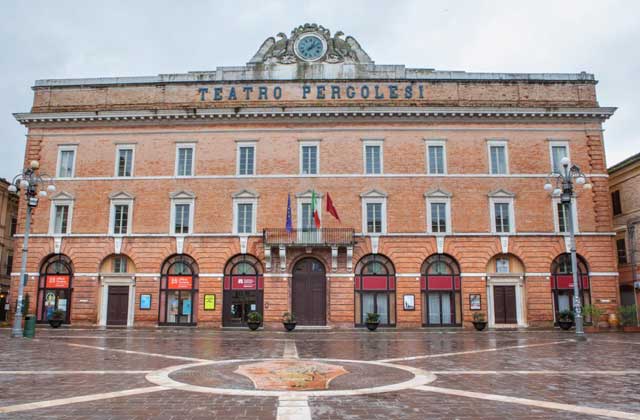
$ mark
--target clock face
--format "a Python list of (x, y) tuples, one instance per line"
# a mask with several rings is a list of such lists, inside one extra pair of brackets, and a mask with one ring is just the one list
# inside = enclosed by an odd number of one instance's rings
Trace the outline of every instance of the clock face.
[(325, 45), (319, 37), (315, 35), (308, 35), (299, 39), (296, 45), (296, 52), (299, 57), (305, 60), (309, 61), (313, 61), (318, 59), (324, 55), (325, 51)]

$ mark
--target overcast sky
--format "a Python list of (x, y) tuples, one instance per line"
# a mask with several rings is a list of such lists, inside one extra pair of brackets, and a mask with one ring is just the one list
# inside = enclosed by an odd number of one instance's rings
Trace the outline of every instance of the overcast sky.
[(640, 92), (640, 2), (636, 1), (461, 1), (300, 1), (151, 1), (24, 1), (0, 4), (0, 177), (10, 178), (19, 171), (23, 160), (26, 129), (13, 119), (12, 113), (29, 111), (34, 93), (30, 89), (36, 79), (152, 75), (214, 69), (218, 66), (244, 65), (267, 37), (282, 31), (288, 34), (297, 25), (311, 21), (354, 36), (377, 64), (402, 64), (411, 67), (482, 72), (591, 72), (599, 81), (597, 90), (600, 106), (617, 106), (619, 111), (604, 125), (608, 166), (640, 151), (640, 136), (632, 122), (640, 118), (639, 96)]

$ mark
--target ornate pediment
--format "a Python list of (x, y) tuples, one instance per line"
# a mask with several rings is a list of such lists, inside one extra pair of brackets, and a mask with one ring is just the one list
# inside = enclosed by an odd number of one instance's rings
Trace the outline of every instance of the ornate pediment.
[[(285, 33), (281, 32), (274, 37), (267, 38), (248, 64), (291, 64), (309, 62), (326, 63), (373, 64), (372, 60), (353, 37), (349, 36), (343, 39), (344, 33), (337, 30), (332, 37), (330, 30), (320, 25), (307, 23), (292, 30), (289, 38)], [(309, 38), (307, 42), (302, 41)]]
[(507, 190), (501, 188), (493, 191), (488, 194), (489, 197), (494, 198), (513, 198), (517, 195), (516, 194)]

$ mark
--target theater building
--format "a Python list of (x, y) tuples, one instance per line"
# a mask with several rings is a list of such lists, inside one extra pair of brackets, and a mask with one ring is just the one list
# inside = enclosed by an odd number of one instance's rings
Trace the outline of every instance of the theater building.
[[(599, 106), (593, 74), (528, 74), (472, 73), (375, 64), (355, 39), (317, 25), (304, 25), (266, 40), (245, 66), (159, 76), (35, 81), (33, 108), (14, 117), (28, 128), (25, 162), (39, 159), (42, 171), (54, 175), (57, 193), (36, 208), (30, 245), (27, 292), (37, 297), (37, 318), (43, 323), (54, 309), (64, 310), (67, 323), (100, 325), (229, 327), (245, 325), (247, 312), (261, 312), (266, 328), (278, 328), (283, 311), (293, 311), (300, 326), (359, 327), (371, 311), (379, 314), (381, 323), (392, 328), (468, 326), (475, 312), (485, 313), (491, 328), (553, 326), (558, 311), (569, 307), (573, 295), (566, 215), (542, 186), (566, 155), (587, 174), (590, 189), (580, 189), (574, 204), (582, 298), (612, 312), (618, 304), (619, 294), (602, 125), (615, 109)], [(16, 249), (21, 246), (25, 208), (21, 208)]]

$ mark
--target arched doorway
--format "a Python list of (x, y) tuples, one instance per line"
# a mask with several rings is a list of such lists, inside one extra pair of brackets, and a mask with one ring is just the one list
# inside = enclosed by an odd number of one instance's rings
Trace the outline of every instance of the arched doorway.
[(383, 255), (377, 254), (370, 254), (361, 258), (356, 265), (355, 286), (355, 307), (356, 311), (355, 318), (357, 327), (365, 324), (368, 313), (378, 313), (380, 325), (389, 326), (394, 326), (396, 322), (395, 273), (395, 269), (390, 259)]
[(161, 270), (159, 309), (159, 325), (194, 326), (197, 324), (197, 312), (196, 307), (198, 300), (198, 265), (192, 257), (182, 254), (177, 254), (167, 259), (163, 264)]
[(230, 259), (225, 266), (225, 270), (223, 300), (223, 326), (227, 327), (238, 326), (246, 326), (248, 312), (257, 312), (263, 315), (263, 295), (264, 283), (262, 266), (256, 257), (246, 254), (241, 254)]
[(105, 258), (101, 264), (99, 269), (100, 277), (100, 297), (99, 320), (98, 324), (102, 326), (133, 326), (135, 302), (135, 274), (136, 270), (135, 265), (131, 259), (125, 255), (121, 254), (114, 254)]
[[(573, 275), (571, 263), (571, 253), (564, 253), (555, 258), (551, 266), (551, 287), (553, 298), (555, 322), (559, 319), (559, 313), (566, 310), (573, 311), (573, 300), (574, 296), (573, 279)], [(577, 261), (579, 284), (579, 289), (581, 293), (581, 302), (582, 306), (591, 304), (590, 291), (589, 271), (586, 262), (582, 256), (577, 255)], [(591, 321), (590, 319), (585, 321)]]
[(458, 326), (462, 325), (461, 279), (459, 266), (455, 259), (445, 254), (434, 254), (426, 259), (421, 268), (422, 277), (421, 281), (423, 316), (423, 325), (429, 327)]
[(487, 306), (489, 327), (527, 327), (525, 297), (526, 292), (525, 283), (525, 266), (521, 259), (512, 253), (500, 253), (491, 258), (486, 266), (487, 280)]
[(56, 310), (64, 312), (64, 324), (70, 323), (73, 271), (73, 267), (69, 257), (62, 254), (57, 254), (49, 257), (41, 265), (38, 290), (38, 298), (37, 321), (46, 323)]
[(326, 325), (326, 275), (324, 266), (321, 262), (314, 258), (303, 258), (295, 264), (293, 271), (292, 286), (292, 311), (300, 325)]

